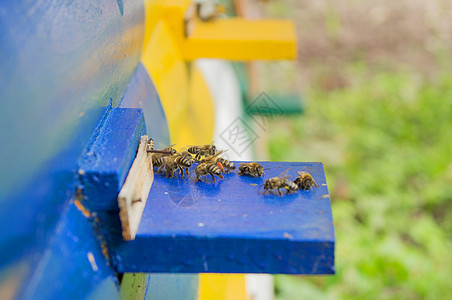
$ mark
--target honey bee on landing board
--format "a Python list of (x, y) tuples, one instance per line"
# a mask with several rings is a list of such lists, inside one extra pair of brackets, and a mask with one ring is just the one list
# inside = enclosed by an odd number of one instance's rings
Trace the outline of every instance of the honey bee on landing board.
[(298, 176), (294, 181), (295, 185), (296, 183), (298, 187), (300, 190), (308, 190), (313, 186), (318, 187), (318, 185), (315, 181), (310, 173), (303, 171), (299, 171), (297, 172)]
[(227, 151), (218, 151), (215, 155), (209, 156), (203, 159), (201, 162), (204, 162), (210, 164), (217, 164), (217, 166), (221, 169), (223, 173), (226, 173), (224, 169), (231, 170), (235, 170), (235, 167), (234, 163), (230, 161), (223, 158), (219, 157), (219, 155)]
[(239, 171), (238, 175), (240, 176), (243, 175), (248, 175), (254, 177), (259, 177), (265, 174), (263, 166), (257, 163), (241, 163), (239, 167)]
[(158, 168), (156, 173), (159, 173), (164, 170), (166, 171), (166, 177), (168, 177), (172, 178), (174, 174), (175, 171), (179, 169), (180, 171), (180, 168), (173, 157), (169, 156), (165, 156), (158, 158), (154, 163), (153, 161), (153, 165)]
[(165, 148), (158, 150), (162, 152), (168, 152), (165, 154), (169, 155), (173, 155), (177, 154), (177, 150), (173, 148), (176, 145), (174, 144), (172, 145), (171, 145)]
[(215, 155), (217, 151), (216, 152), (216, 147), (213, 145), (203, 145), (201, 146), (191, 146), (188, 148), (188, 152), (195, 155), (195, 158), (196, 160), (200, 160), (201, 156), (204, 156)]
[(170, 146), (162, 149), (154, 150), (156, 149), (151, 150), (147, 150), (147, 151), (152, 153), (152, 158), (153, 164), (155, 164), (157, 160), (158, 160), (163, 157), (176, 155), (178, 151), (173, 148), (174, 144)]
[(222, 176), (220, 168), (218, 166), (214, 164), (200, 163), (195, 169), (196, 178), (195, 182), (197, 182), (200, 178), (200, 176), (206, 176), (210, 174), (214, 182), (215, 183), (216, 183), (214, 175), (216, 175), (222, 179), (224, 179), (224, 177)]
[(176, 156), (174, 159), (174, 160), (178, 167), (180, 171), (179, 173), (180, 173), (183, 178), (184, 174), (184, 168), (186, 173), (187, 177), (189, 174), (188, 170), (192, 165), (192, 161), (191, 156), (188, 158), (184, 156)]
[(292, 181), (288, 179), (291, 175), (286, 175), (282, 177), (280, 176), (289, 170), (288, 168), (287, 170), (283, 172), (279, 175), (276, 177), (271, 178), (266, 180), (264, 184), (264, 193), (271, 190), (277, 189), (280, 196), (282, 196), (281, 191), (280, 189), (283, 188), (287, 190), (287, 193), (292, 193), (298, 191), (298, 186)]
[(176, 156), (180, 156), (185, 158), (189, 160), (190, 160), (191, 164), (193, 165), (195, 163), (195, 159), (194, 161), (192, 154), (189, 152), (188, 152), (187, 148), (184, 147), (179, 150), (179, 152), (177, 152)]

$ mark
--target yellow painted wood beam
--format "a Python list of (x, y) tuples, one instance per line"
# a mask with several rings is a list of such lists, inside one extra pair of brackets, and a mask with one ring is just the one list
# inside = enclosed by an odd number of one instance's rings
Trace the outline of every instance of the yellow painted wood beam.
[(191, 0), (146, 0), (146, 28), (144, 40), (144, 51), (148, 50), (148, 45), (159, 21), (166, 23), (174, 40), (177, 44), (183, 60), (194, 60), (200, 58), (214, 58), (245, 61), (256, 60), (295, 59), (297, 54), (297, 43), (295, 26), (293, 22), (289, 20), (270, 19), (258, 20), (248, 20), (241, 18), (221, 18), (206, 22), (201, 21), (195, 16), (186, 16), (191, 4)]
[(219, 19), (209, 22), (195, 21), (193, 25), (193, 29), (188, 38), (183, 39), (181, 47), (182, 56), (187, 60), (193, 60), (199, 58), (216, 58), (232, 60), (240, 60), (244, 61), (260, 59), (265, 60), (288, 59), (295, 59), (297, 50), (296, 34), (294, 22), (286, 20), (247, 20), (239, 18), (230, 18), (228, 19)]
[(199, 295), (198, 300), (246, 300), (247, 298), (245, 279), (245, 274), (223, 274), (208, 273), (204, 274), (199, 274)]

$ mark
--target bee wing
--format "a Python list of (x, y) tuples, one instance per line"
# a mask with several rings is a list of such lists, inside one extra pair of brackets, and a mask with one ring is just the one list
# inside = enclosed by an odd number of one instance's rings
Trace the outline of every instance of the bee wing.
[(213, 159), (217, 157), (221, 154), (227, 151), (228, 150), (222, 150), (218, 152), (214, 155), (209, 156), (204, 158), (202, 161), (209, 162), (213, 160)]
[[(281, 178), (281, 176), (287, 172), (287, 171), (291, 169), (291, 167), (290, 167), (284, 171), (277, 176), (275, 176)], [(289, 176), (290, 178), (290, 175)]]
[(177, 144), (173, 144), (169, 146), (162, 149), (161, 148), (162, 151), (167, 150), (169, 150), (175, 146)]
[(282, 177), (278, 176), (281, 180), (288, 179), (291, 177), (289, 176), (291, 175), (287, 174)]
[(217, 151), (215, 155), (212, 156), (215, 157), (219, 156), (219, 155), (224, 153), (228, 151), (229, 150), (219, 150), (221, 151)]

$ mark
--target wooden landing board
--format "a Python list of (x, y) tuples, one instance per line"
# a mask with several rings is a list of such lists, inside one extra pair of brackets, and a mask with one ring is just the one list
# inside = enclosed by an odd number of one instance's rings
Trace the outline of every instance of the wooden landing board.
[(154, 177), (152, 161), (152, 154), (147, 152), (146, 148), (148, 140), (148, 136), (145, 135), (141, 137), (141, 141), (139, 145), (137, 155), (132, 165), (122, 188), (118, 196), (118, 204), (123, 238), (128, 241), (134, 239), (138, 228)]
[[(112, 245), (112, 259), (118, 272), (176, 272), (266, 273), (311, 274), (333, 274), (335, 238), (329, 196), (322, 163), (261, 162), (265, 169), (265, 174), (263, 178), (239, 176), (235, 173), (226, 174), (225, 179), (213, 184), (211, 177), (204, 182), (194, 183), (193, 174), (190, 179), (177, 177), (172, 179), (156, 174), (135, 240), (130, 242), (125, 242), (118, 236), (114, 237)], [(258, 191), (265, 180), (278, 175), (288, 168), (292, 168), (287, 172), (295, 179), (297, 170), (309, 171), (320, 186), (307, 191), (300, 191), (292, 195), (262, 194)]]

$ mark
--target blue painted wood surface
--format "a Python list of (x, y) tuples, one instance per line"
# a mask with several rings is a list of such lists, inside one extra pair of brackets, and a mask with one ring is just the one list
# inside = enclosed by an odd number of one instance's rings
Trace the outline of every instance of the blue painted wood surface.
[(85, 150), (78, 164), (78, 172), (77, 187), (83, 195), (82, 204), (92, 211), (104, 211), (109, 210), (118, 211), (117, 197), (135, 157), (141, 136), (146, 134), (145, 122), (143, 114), (141, 109), (127, 108), (113, 108), (97, 133), (93, 138), (89, 145)]
[(123, 108), (142, 108), (146, 121), (146, 128), (148, 133), (154, 140), (156, 148), (162, 148), (170, 145), (170, 139), (168, 126), (165, 114), (156, 89), (144, 66), (140, 63), (125, 92), (119, 106)]
[(56, 232), (39, 262), (29, 282), (21, 292), (18, 298), (27, 299), (85, 299), (89, 298), (96, 299), (119, 299), (119, 287), (115, 276), (108, 264), (107, 259), (102, 252), (102, 237), (95, 234), (96, 228), (100, 226), (95, 217), (87, 217), (71, 202), (65, 209), (61, 219), (56, 228)]
[[(142, 0), (126, 1), (120, 5), (118, 1), (28, 1), (0, 1), (0, 126), (0, 138), (3, 142), (0, 152), (0, 271), (7, 269), (10, 274), (18, 274), (19, 286), (28, 284), (55, 234), (55, 226), (62, 217), (65, 206), (74, 193), (74, 175), (77, 161), (110, 103), (116, 105), (120, 100), (133, 74), (141, 56), (142, 42), (144, 31), (144, 6)], [(9, 275), (2, 274), (0, 284)]]
[[(123, 242), (119, 233), (113, 234), (111, 244), (113, 262), (119, 272), (192, 272), (326, 274), (334, 274), (334, 250), (335, 240), (329, 196), (322, 163), (301, 163), (261, 162), (267, 172), (263, 178), (239, 176), (235, 173), (228, 174), (216, 184), (211, 181), (194, 183), (194, 178), (176, 178), (170, 179), (157, 175), (154, 181), (136, 238), (130, 242)], [(297, 171), (302, 170), (310, 172), (320, 186), (307, 191), (300, 191), (292, 195), (279, 196), (274, 194), (262, 195), (259, 189), (265, 179), (276, 176), (288, 168), (294, 180)]]
[[(141, 109), (126, 109), (118, 108), (112, 110), (80, 161), (80, 187), (84, 196), (83, 204), (96, 211), (102, 224), (102, 234), (108, 243), (113, 264), (119, 272), (162, 272), (189, 273), (206, 272), (320, 274), (334, 274), (334, 247), (335, 241), (330, 202), (322, 163), (300, 163), (262, 162), (266, 175), (260, 179), (230, 173), (225, 175), (226, 179), (214, 184), (209, 177), (205, 182), (194, 183), (194, 178), (166, 178), (160, 174), (156, 174), (135, 241), (126, 242), (122, 240), (116, 197), (134, 158), (140, 136), (146, 132)], [(262, 185), (266, 179), (278, 175), (286, 169), (294, 179), (298, 170), (309, 171), (320, 186), (307, 191), (300, 191), (292, 195), (262, 194)]]

